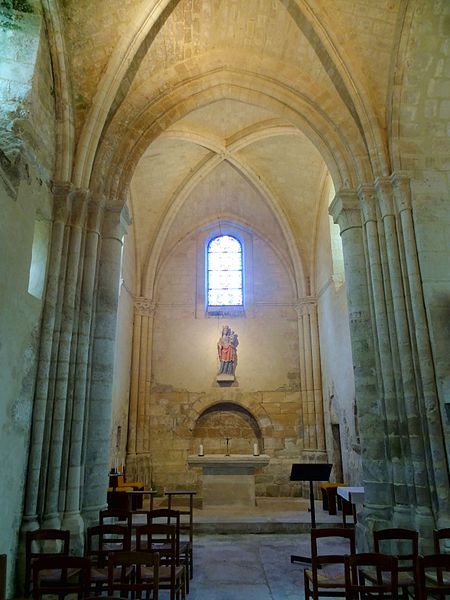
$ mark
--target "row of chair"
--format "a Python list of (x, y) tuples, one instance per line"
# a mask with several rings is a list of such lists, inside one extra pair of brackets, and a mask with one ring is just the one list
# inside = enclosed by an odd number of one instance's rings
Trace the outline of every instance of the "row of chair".
[[(64, 594), (59, 590), (68, 589), (67, 593), (73, 593), (70, 582), (75, 580), (78, 587), (87, 587), (90, 593), (98, 595), (109, 591), (116, 585), (135, 585), (137, 574), (131, 576), (123, 567), (119, 573), (115, 567), (111, 573), (111, 564), (115, 564), (116, 558), (131, 561), (142, 554), (158, 554), (158, 586), (170, 590), (170, 599), (185, 597), (189, 590), (189, 574), (193, 574), (192, 557), (192, 547), (189, 540), (180, 540), (180, 513), (173, 509), (157, 509), (138, 513), (141, 521), (144, 514), (144, 523), (133, 523), (133, 513), (109, 510), (100, 511), (98, 525), (88, 528), (86, 532), (85, 557), (89, 562), (89, 576), (75, 577), (81, 567), (49, 567), (64, 558), (75, 559), (69, 556), (70, 540), (70, 532), (60, 530), (37, 530), (27, 533), (26, 544), (26, 572), (25, 591), (28, 596), (32, 588), (34, 598), (38, 599), (50, 589), (53, 593)], [(152, 567), (146, 570), (139, 567), (139, 578), (144, 585), (146, 579), (153, 581)]]
[[(444, 600), (450, 592), (450, 555), (442, 553), (442, 541), (450, 539), (450, 529), (441, 529), (434, 532), (435, 555), (420, 556), (418, 552), (418, 531), (399, 528), (390, 528), (374, 532), (374, 553), (356, 553), (355, 530), (351, 528), (313, 528), (311, 532), (311, 569), (305, 569), (304, 576), (305, 600), (316, 600), (321, 597), (344, 597), (350, 599), (364, 597), (368, 594), (379, 594), (379, 598), (397, 598), (400, 592), (405, 600), (410, 596), (420, 599), (425, 599), (431, 594), (440, 600)], [(340, 548), (345, 547), (345, 551), (339, 554), (321, 553), (319, 546), (322, 542), (329, 546), (330, 542), (338, 543)]]

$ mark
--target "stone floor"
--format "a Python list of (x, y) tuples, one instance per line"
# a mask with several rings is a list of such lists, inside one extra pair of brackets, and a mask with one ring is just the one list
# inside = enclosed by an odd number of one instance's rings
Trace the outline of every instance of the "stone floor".
[[(309, 534), (252, 534), (238, 535), (234, 534), (214, 535), (196, 535), (194, 547), (194, 575), (187, 600), (304, 600), (303, 572), (306, 565), (290, 562), (290, 554), (309, 555)], [(340, 549), (330, 547), (330, 553), (339, 553)]]
[[(310, 555), (310, 538), (311, 516), (308, 511), (309, 501), (296, 498), (258, 498), (256, 507), (249, 509), (224, 508), (204, 509), (197, 508), (194, 512), (195, 533), (194, 544), (194, 576), (187, 600), (304, 600), (303, 571), (306, 565), (290, 562), (291, 554), (306, 556)], [(341, 515), (331, 516), (322, 510), (321, 502), (315, 502), (317, 526), (341, 525), (342, 519)], [(339, 553), (341, 548), (329, 546), (330, 553)]]

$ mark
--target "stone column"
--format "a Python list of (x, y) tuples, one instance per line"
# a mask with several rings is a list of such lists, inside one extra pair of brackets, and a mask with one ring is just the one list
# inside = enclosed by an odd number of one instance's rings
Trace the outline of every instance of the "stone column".
[(406, 510), (411, 518), (411, 500), (406, 483), (406, 476), (404, 460), (409, 454), (409, 449), (401, 435), (400, 431), (402, 419), (398, 409), (398, 402), (396, 384), (393, 367), (392, 346), (387, 310), (387, 289), (382, 267), (382, 256), (379, 237), (377, 211), (377, 201), (374, 186), (360, 186), (358, 191), (364, 224), (367, 249), (367, 261), (373, 310), (373, 324), (375, 332), (374, 341), (374, 349), (378, 356), (381, 382), (380, 389), (380, 409), (385, 413), (387, 433), (387, 453), (389, 461), (389, 466), (392, 470), (391, 476), (395, 502), (394, 510)]
[(148, 486), (151, 482), (150, 463), (149, 413), (153, 322), (155, 305), (148, 299), (143, 297), (137, 297), (135, 301), (132, 360), (130, 394), (130, 407), (128, 429), (127, 456), (127, 472), (129, 477), (135, 480), (143, 480)]
[(68, 460), (67, 479), (65, 499), (65, 510), (62, 527), (71, 531), (71, 551), (77, 554), (81, 553), (84, 545), (84, 525), (80, 512), (80, 502), (84, 476), (83, 455), (83, 440), (89, 383), (89, 358), (92, 328), (98, 253), (100, 230), (100, 220), (104, 210), (99, 203), (91, 201), (88, 206), (87, 228), (84, 258), (84, 265), (81, 290), (78, 330), (78, 338), (73, 396), (73, 407), (70, 434), (70, 444)]
[(102, 228), (98, 281), (97, 290), (97, 301), (92, 356), (92, 369), (86, 442), (85, 461), (86, 472), (83, 493), (83, 517), (87, 525), (98, 519), (98, 511), (104, 507), (106, 502), (106, 490), (108, 485), (109, 455), (112, 409), (112, 391), (114, 355), (122, 244), (122, 238), (125, 232), (126, 224), (119, 211), (105, 210)]
[(432, 492), (431, 497), (434, 513), (438, 526), (448, 526), (450, 515), (450, 484), (443, 437), (443, 430), (437, 395), (435, 374), (420, 272), (412, 211), (411, 193), (409, 179), (401, 174), (393, 174), (392, 179), (396, 208), (401, 226), (402, 242), (402, 255), (409, 294), (411, 317), (411, 331), (415, 346), (415, 365), (418, 378), (418, 394), (422, 431), (426, 444), (429, 484)]
[(361, 535), (362, 547), (366, 547), (368, 542), (363, 540), (371, 535), (374, 523), (389, 522), (393, 503), (392, 487), (387, 467), (387, 460), (385, 444), (386, 426), (383, 412), (380, 407), (376, 373), (377, 364), (374, 347), (374, 335), (371, 314), (361, 213), (357, 193), (351, 190), (338, 192), (328, 210), (340, 227), (343, 249), (349, 313), (351, 342), (355, 381), (356, 398), (361, 439), (362, 455), (363, 482), (365, 489), (365, 503), (362, 522), (358, 526), (370, 530)]
[(320, 356), (318, 330), (317, 303), (309, 297), (300, 302), (297, 306), (299, 341), (300, 374), (301, 384), (302, 411), (303, 427), (303, 450), (325, 453), (325, 446), (322, 391), (321, 382)]
[(38, 497), (40, 485), (43, 446), (47, 408), (55, 318), (58, 299), (61, 260), (63, 249), (65, 226), (69, 213), (69, 202), (68, 198), (71, 187), (71, 183), (55, 183), (53, 187), (54, 200), (52, 234), (49, 258), (48, 273), (42, 320), (38, 367), (34, 400), (28, 468), (22, 527), (22, 532), (39, 528), (38, 513)]
[(62, 307), (62, 316), (57, 358), (55, 391), (51, 432), (50, 448), (45, 499), (45, 509), (43, 521), (43, 526), (49, 528), (59, 528), (61, 524), (59, 509), (59, 497), (67, 404), (69, 395), (69, 370), (71, 361), (74, 362), (74, 358), (71, 354), (72, 350), (72, 338), (74, 330), (77, 288), (79, 284), (79, 267), (81, 256), (83, 228), (86, 215), (87, 193), (78, 190), (70, 193), (69, 198), (71, 205), (70, 232), (69, 247)]
[[(404, 286), (399, 249), (399, 238), (394, 206), (392, 182), (387, 178), (381, 178), (376, 181), (376, 186), (385, 239), (386, 253), (388, 265), (388, 274), (392, 299), (396, 346), (398, 357), (401, 380), (398, 392), (397, 404), (402, 414), (402, 425), (408, 445), (402, 444), (405, 455), (408, 459), (408, 470), (410, 474), (407, 484), (410, 489), (409, 498), (410, 502), (409, 519), (413, 516), (419, 528), (427, 527), (432, 528), (434, 524), (430, 520), (430, 498), (427, 475), (427, 468), (420, 414), (414, 375), (415, 370), (413, 352), (408, 322), (406, 301), (407, 291)], [(406, 526), (408, 522), (396, 520), (394, 515), (394, 524), (401, 526)], [(411, 515), (413, 509), (417, 514)], [(425, 520), (427, 524), (421, 523)]]

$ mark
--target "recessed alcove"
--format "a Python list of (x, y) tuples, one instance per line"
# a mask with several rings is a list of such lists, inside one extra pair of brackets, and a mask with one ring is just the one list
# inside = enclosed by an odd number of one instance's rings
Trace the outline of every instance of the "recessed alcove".
[(263, 435), (257, 420), (249, 410), (234, 402), (225, 401), (212, 404), (205, 409), (198, 417), (194, 426), (190, 448), (191, 453), (196, 453), (201, 443), (206, 454), (226, 454), (226, 438), (229, 438), (229, 453), (234, 454), (252, 454), (254, 442), (258, 444), (259, 452), (263, 451)]

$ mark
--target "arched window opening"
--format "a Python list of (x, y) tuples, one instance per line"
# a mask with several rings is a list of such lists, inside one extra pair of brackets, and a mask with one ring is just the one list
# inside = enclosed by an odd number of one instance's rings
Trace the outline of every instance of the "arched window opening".
[(207, 250), (207, 305), (212, 307), (229, 306), (243, 306), (243, 270), (242, 245), (238, 239), (229, 235), (222, 235), (214, 238), (209, 242)]

